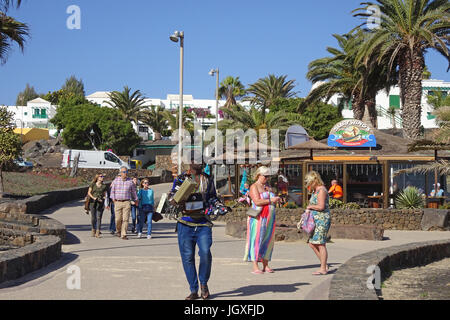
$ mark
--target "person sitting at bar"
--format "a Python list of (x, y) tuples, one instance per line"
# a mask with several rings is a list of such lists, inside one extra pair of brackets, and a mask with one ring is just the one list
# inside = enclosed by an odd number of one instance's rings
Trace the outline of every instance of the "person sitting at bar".
[(337, 180), (333, 180), (332, 179), (331, 186), (328, 192), (332, 198), (340, 200), (342, 200), (343, 196), (343, 190), (341, 186), (339, 185)]
[(431, 197), (443, 197), (444, 195), (444, 190), (440, 188), (440, 183), (437, 183), (437, 185), (434, 185), (434, 189), (431, 191), (430, 196)]

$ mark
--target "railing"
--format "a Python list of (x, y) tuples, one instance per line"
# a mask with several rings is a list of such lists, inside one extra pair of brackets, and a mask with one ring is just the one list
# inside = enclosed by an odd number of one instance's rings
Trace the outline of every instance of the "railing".
[(384, 117), (389, 119), (390, 123), (394, 125), (392, 119), (394, 118), (395, 125), (398, 129), (398, 127), (402, 127), (402, 118), (397, 115), (396, 114), (393, 118), (392, 116), (388, 111), (388, 110), (384, 108), (380, 105), (377, 105), (376, 109), (377, 109), (378, 116)]
[(33, 114), (32, 117), (34, 119), (48, 119), (48, 116), (45, 114), (42, 115), (41, 113), (41, 115), (37, 114)]

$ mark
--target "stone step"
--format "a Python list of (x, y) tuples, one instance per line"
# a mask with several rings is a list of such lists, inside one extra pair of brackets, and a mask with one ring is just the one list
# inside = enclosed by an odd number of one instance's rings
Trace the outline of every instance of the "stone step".
[(0, 229), (5, 229), (16, 230), (26, 232), (35, 233), (39, 233), (39, 227), (36, 227), (27, 223), (22, 222), (18, 221), (10, 222), (12, 221), (1, 221), (0, 219)]

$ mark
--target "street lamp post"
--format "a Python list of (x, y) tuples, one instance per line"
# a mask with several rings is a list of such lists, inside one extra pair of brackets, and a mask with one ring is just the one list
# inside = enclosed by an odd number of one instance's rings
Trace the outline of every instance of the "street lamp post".
[(181, 157), (182, 151), (182, 135), (183, 121), (182, 117), (183, 113), (183, 73), (184, 51), (184, 31), (175, 31), (169, 38), (174, 42), (178, 42), (180, 39), (180, 87), (179, 110), (179, 123), (178, 146), (178, 176), (182, 173), (181, 167), (182, 163)]
[[(215, 133), (215, 157), (217, 160), (218, 152), (218, 115), (219, 95), (219, 68), (210, 70), (209, 74), (213, 77), (215, 73), (216, 75), (216, 112), (215, 116), (216, 120)], [(215, 172), (214, 176), (214, 180), (215, 188), (217, 188), (217, 164), (215, 164), (215, 168), (214, 172)]]

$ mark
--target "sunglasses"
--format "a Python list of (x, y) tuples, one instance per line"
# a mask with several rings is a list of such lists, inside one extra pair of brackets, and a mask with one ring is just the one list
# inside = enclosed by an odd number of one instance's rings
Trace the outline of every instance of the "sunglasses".
[(106, 177), (103, 175), (98, 176), (101, 178), (102, 178)]
[(128, 171), (121, 171), (121, 173), (128, 173)]
[(149, 184), (149, 182), (143, 182), (143, 184)]

